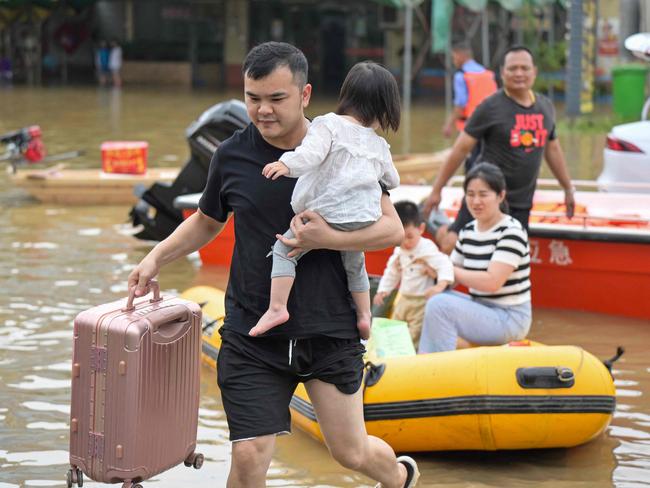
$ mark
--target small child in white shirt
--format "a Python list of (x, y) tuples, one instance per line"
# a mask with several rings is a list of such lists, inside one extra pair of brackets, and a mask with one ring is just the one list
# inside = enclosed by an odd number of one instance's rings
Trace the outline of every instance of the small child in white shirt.
[[(434, 242), (422, 236), (425, 226), (417, 205), (409, 201), (395, 202), (395, 207), (404, 228), (405, 236), (401, 246), (396, 247), (387, 264), (374, 298), (375, 305), (382, 305), (387, 295), (399, 285), (400, 294), (391, 318), (407, 322), (412, 339), (417, 349), (422, 327), (426, 302), (430, 297), (443, 291), (454, 281), (454, 272), (451, 258), (439, 250)], [(436, 280), (430, 276), (432, 270), (436, 272)]]
[[(371, 62), (360, 62), (351, 69), (342, 86), (336, 113), (331, 113), (315, 118), (300, 146), (293, 151), (284, 153), (280, 160), (266, 165), (262, 172), (265, 177), (275, 179), (281, 176), (298, 178), (292, 196), (291, 206), (296, 214), (308, 210), (318, 213), (330, 226), (339, 230), (350, 231), (366, 227), (377, 221), (382, 215), (380, 200), (382, 195), (381, 182), (387, 190), (399, 186), (399, 176), (393, 164), (389, 144), (374, 131), (378, 129), (398, 131), (400, 116), (400, 101), (398, 85), (392, 74), (381, 65)], [(297, 261), (304, 253), (288, 258), (291, 248), (278, 240), (273, 248), (272, 282), (269, 308), (250, 332), (250, 336), (257, 336), (288, 320), (287, 302), (295, 277)], [(348, 286), (356, 308), (358, 330), (362, 339), (370, 337), (371, 311), (368, 280), (363, 252), (343, 251), (341, 255), (348, 281)], [(283, 236), (289, 238), (295, 237), (289, 229)]]

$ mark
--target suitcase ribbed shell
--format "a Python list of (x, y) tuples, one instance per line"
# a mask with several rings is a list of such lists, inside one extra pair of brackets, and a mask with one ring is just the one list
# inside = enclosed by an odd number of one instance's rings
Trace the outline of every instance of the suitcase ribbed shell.
[(93, 480), (110, 483), (131, 480), (135, 482), (145, 480), (186, 460), (193, 461), (196, 442), (200, 388), (201, 311), (198, 304), (174, 297), (163, 296), (159, 300), (137, 299), (133, 310), (125, 311), (126, 299), (101, 305), (80, 313), (74, 321), (74, 334), (70, 436), (70, 465), (79, 468)]

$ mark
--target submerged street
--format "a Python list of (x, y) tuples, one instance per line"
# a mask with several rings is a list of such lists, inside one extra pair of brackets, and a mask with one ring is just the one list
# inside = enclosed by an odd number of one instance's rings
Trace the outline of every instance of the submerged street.
[[(72, 339), (72, 321), (79, 311), (126, 296), (127, 275), (151, 248), (151, 243), (139, 241), (129, 235), (128, 206), (72, 207), (39, 204), (14, 187), (3, 170), (0, 187), (0, 301), (0, 488), (24, 486), (63, 486), (68, 464), (68, 433)], [(571, 449), (490, 453), (435, 453), (415, 455), (422, 471), (421, 486), (577, 487), (650, 486), (650, 368), (647, 361), (650, 324), (646, 321), (594, 314), (535, 308), (530, 338), (547, 344), (577, 344), (603, 360), (612, 356), (619, 345), (626, 347), (626, 354), (615, 365), (617, 407), (613, 422), (604, 435), (583, 446)], [(149, 166), (181, 167), (189, 155), (184, 129), (210, 105), (242, 94), (132, 87), (121, 91), (91, 87), (59, 88), (0, 88), (0, 133), (39, 123), (49, 154), (84, 149), (84, 157), (63, 161), (70, 168), (100, 168), (100, 143), (107, 140), (144, 140), (149, 142)], [(230, 458), (228, 431), (214, 372), (203, 368), (197, 451), (207, 458), (201, 471), (189, 471), (182, 465), (147, 482), (146, 486), (172, 487), (191, 483), (197, 486), (224, 486)], [(331, 459), (325, 447), (294, 428), (293, 435), (281, 438), (269, 474), (269, 487), (344, 487), (369, 486), (371, 481), (343, 468)], [(605, 133), (559, 133), (573, 179), (593, 179), (600, 173)], [(431, 152), (451, 145), (439, 132), (445, 116), (442, 102), (416, 99), (412, 110), (412, 152)], [(163, 290), (177, 293), (200, 283), (226, 288), (227, 269), (201, 267), (198, 258), (179, 261), (164, 268), (159, 279)], [(311, 117), (333, 109), (335, 100), (316, 97), (307, 112)], [(400, 136), (388, 138), (394, 150), (400, 151)], [(101, 486), (87, 480), (85, 486)], [(544, 165), (542, 176), (551, 174)]]

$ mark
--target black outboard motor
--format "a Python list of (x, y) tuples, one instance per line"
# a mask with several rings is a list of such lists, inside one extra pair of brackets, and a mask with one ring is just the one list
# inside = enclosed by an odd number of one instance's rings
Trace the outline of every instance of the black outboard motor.
[(42, 161), (45, 156), (45, 147), (41, 139), (42, 133), (40, 126), (34, 125), (18, 130), (0, 135), (0, 147), (5, 146), (5, 152), (0, 154), (0, 161), (8, 161), (11, 165), (12, 169), (12, 173), (16, 173), (17, 166), (27, 163), (36, 163)]
[(141, 186), (135, 190), (140, 199), (130, 212), (133, 225), (144, 227), (134, 236), (144, 240), (162, 240), (169, 236), (183, 220), (181, 211), (173, 207), (173, 201), (177, 196), (203, 191), (206, 184), (210, 161), (219, 144), (239, 129), (245, 128), (250, 122), (244, 102), (233, 99), (216, 105), (207, 110), (187, 128), (186, 133), (192, 155), (172, 184), (156, 183), (146, 190)]

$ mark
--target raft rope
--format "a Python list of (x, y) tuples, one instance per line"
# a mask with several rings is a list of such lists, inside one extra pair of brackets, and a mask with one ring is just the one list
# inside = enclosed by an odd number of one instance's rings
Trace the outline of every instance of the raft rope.
[(612, 368), (614, 363), (623, 355), (625, 351), (624, 347), (620, 346), (618, 346), (616, 352), (616, 353), (612, 358), (603, 361), (604, 365), (606, 366), (612, 377), (613, 378)]

